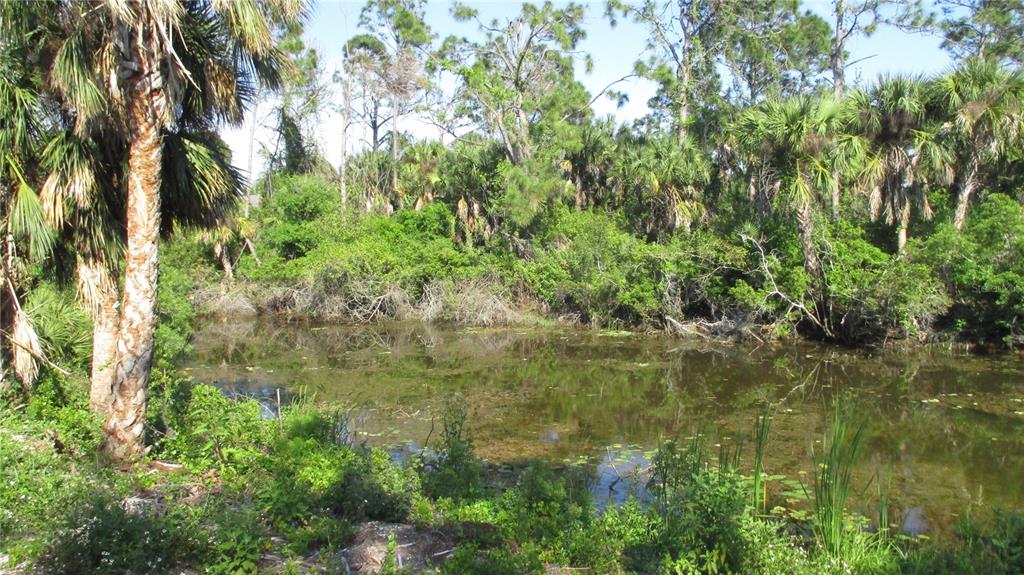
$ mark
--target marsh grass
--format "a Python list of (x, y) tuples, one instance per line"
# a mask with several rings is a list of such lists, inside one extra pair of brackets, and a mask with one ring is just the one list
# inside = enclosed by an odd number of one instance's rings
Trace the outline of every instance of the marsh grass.
[(847, 503), (851, 487), (853, 470), (862, 452), (865, 433), (865, 423), (855, 421), (838, 403), (834, 410), (831, 426), (824, 439), (824, 450), (817, 463), (813, 497), (813, 510), (815, 534), (822, 549), (833, 557), (841, 557), (848, 548), (850, 531), (847, 527)]
[(752, 473), (752, 506), (756, 514), (764, 514), (767, 509), (767, 492), (765, 486), (764, 463), (765, 452), (768, 442), (771, 424), (770, 413), (766, 412), (756, 418), (754, 430), (754, 463)]

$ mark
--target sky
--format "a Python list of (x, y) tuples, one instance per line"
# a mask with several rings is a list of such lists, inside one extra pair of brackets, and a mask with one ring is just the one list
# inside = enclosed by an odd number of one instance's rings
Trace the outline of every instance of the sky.
[[(881, 27), (872, 36), (855, 38), (849, 45), (850, 61), (861, 60), (847, 71), (847, 84), (867, 83), (882, 74), (902, 73), (927, 75), (944, 71), (951, 65), (950, 57), (940, 48), (940, 40), (937, 36), (909, 33), (888, 27)], [(578, 64), (577, 77), (592, 94), (596, 94), (609, 84), (631, 73), (634, 62), (644, 54), (647, 35), (642, 26), (620, 18), (614, 29), (604, 17), (604, 0), (591, 2), (577, 2), (586, 5), (584, 27), (588, 36), (579, 44), (579, 50), (592, 56), (594, 67), (589, 74)], [(363, 0), (322, 0), (314, 5), (311, 17), (305, 28), (304, 39), (307, 46), (318, 51), (327, 79), (341, 67), (343, 43), (358, 33), (357, 24)], [(244, 127), (224, 130), (222, 134), (233, 151), (234, 163), (245, 172), (249, 168), (249, 135), (255, 121), (255, 152), (252, 157), (253, 171), (257, 176), (263, 169), (261, 147), (273, 147), (273, 135), (269, 127), (272, 101), (263, 101), (251, 112)], [(593, 106), (596, 116), (614, 115), (618, 122), (629, 122), (648, 113), (647, 100), (655, 94), (656, 86), (650, 81), (634, 78), (615, 85), (615, 90), (627, 93), (629, 101), (620, 108), (607, 98), (598, 99)], [(475, 32), (475, 22), (455, 22), (450, 15), (451, 2), (447, 0), (429, 0), (426, 10), (426, 22), (441, 39), (451, 34), (472, 37)], [(337, 166), (341, 150), (339, 134), (341, 122), (336, 110), (327, 110), (318, 117), (316, 135), (321, 151), (331, 164)], [(478, 10), (482, 20), (511, 18), (518, 14), (522, 1), (463, 1)], [(437, 129), (407, 117), (399, 127), (417, 138), (437, 137)], [(804, 0), (803, 5), (831, 22), (831, 4), (828, 0)], [(350, 151), (364, 147), (365, 134), (357, 128), (350, 135)]]

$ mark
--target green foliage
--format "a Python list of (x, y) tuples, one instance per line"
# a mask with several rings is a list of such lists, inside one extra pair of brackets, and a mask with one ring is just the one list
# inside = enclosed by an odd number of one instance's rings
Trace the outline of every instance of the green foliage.
[(475, 498), (483, 493), (482, 465), (473, 452), (473, 442), (471, 434), (466, 428), (467, 411), (464, 404), (457, 398), (447, 402), (443, 415), (441, 436), (432, 453), (425, 456), (423, 484), (424, 492), (430, 496), (450, 498), (457, 500)]
[(558, 205), (568, 196), (570, 187), (551, 166), (549, 162), (531, 160), (526, 166), (519, 166), (509, 162), (502, 162), (498, 167), (496, 177), (500, 191), (490, 202), (490, 211), (500, 218), (513, 233), (521, 235), (535, 225), (537, 219), (553, 206)]
[(507, 491), (502, 500), (502, 516), (499, 520), (503, 525), (507, 536), (515, 540), (532, 540), (548, 544), (557, 550), (567, 530), (578, 529), (590, 520), (592, 505), (586, 484), (577, 477), (556, 475), (549, 466), (533, 462), (523, 473), (514, 489)]
[(192, 332), (192, 323), (195, 317), (195, 311), (189, 299), (190, 293), (195, 285), (195, 259), (190, 257), (187, 251), (181, 249), (182, 254), (178, 257), (178, 252), (172, 252), (172, 257), (160, 269), (157, 297), (157, 307), (158, 321), (155, 339), (154, 355), (158, 364), (162, 361), (169, 362), (190, 350), (189, 342)]
[(1007, 345), (1019, 344), (1024, 334), (1024, 224), (1024, 207), (1010, 198), (999, 194), (994, 194), (978, 208), (962, 233), (945, 224), (939, 226), (934, 234), (918, 246), (913, 255), (914, 259), (933, 269), (943, 280), (954, 301), (953, 317), (964, 322), (965, 327), (979, 336), (990, 334), (1002, 338)]
[(823, 255), (824, 274), (833, 316), (842, 319), (834, 321), (840, 337), (845, 341), (855, 343), (869, 343), (879, 341), (888, 335), (890, 329), (898, 329), (912, 336), (924, 332), (948, 309), (949, 302), (941, 282), (927, 265), (886, 253), (866, 240), (862, 231), (849, 223), (840, 221), (828, 226), (826, 237), (828, 246)]
[[(54, 513), (54, 509), (74, 509), (78, 501), (94, 496), (98, 480), (103, 482), (108, 492), (121, 492), (122, 486), (115, 474), (87, 459), (82, 459), (81, 454), (91, 454), (96, 445), (94, 438), (98, 437), (99, 421), (90, 420), (91, 436), (72, 441), (71, 434), (65, 431), (70, 424), (77, 427), (88, 414), (84, 409), (70, 410), (42, 410), (33, 405), (30, 417), (20, 416), (6, 407), (0, 411), (0, 481), (4, 487), (0, 491), (0, 548), (18, 561), (38, 557), (50, 544), (49, 535), (58, 528), (62, 514)], [(60, 452), (54, 449), (53, 428), (68, 445)]]
[(865, 424), (855, 425), (850, 420), (850, 416), (837, 405), (831, 424), (830, 432), (826, 434), (823, 453), (819, 456), (818, 467), (815, 477), (813, 497), (816, 535), (823, 550), (833, 558), (844, 558), (848, 556), (851, 548), (856, 548), (856, 527), (849, 525), (846, 503), (852, 487), (852, 472), (863, 447)]
[(44, 355), (52, 362), (84, 371), (88, 369), (92, 346), (92, 328), (90, 316), (75, 300), (72, 294), (56, 288), (50, 284), (44, 282), (32, 290), (24, 305), (42, 342)]
[(989, 524), (970, 518), (964, 518), (957, 526), (957, 537), (949, 546), (925, 546), (912, 550), (902, 562), (901, 571), (909, 575), (923, 575), (931, 573), (940, 573), (952, 575), (965, 575), (975, 573), (1006, 575), (1022, 572), (1024, 551), (1024, 516), (1018, 511), (997, 511)]
[(165, 424), (170, 431), (159, 444), (160, 453), (181, 462), (196, 472), (215, 469), (243, 471), (255, 464), (269, 441), (272, 431), (271, 424), (262, 418), (259, 404), (255, 400), (235, 401), (226, 397), (216, 388), (206, 385), (194, 385), (186, 380), (176, 380), (167, 389), (168, 403), (163, 414)]
[(659, 249), (640, 240), (622, 229), (613, 218), (598, 212), (578, 212), (560, 210), (555, 212), (545, 233), (538, 241), (534, 258), (521, 264), (521, 272), (527, 284), (557, 312), (579, 313), (592, 324), (604, 325), (621, 321), (635, 323), (653, 319), (659, 310), (661, 283)]
[(211, 574), (224, 575), (253, 572), (257, 570), (264, 539), (266, 534), (260, 530), (258, 515), (252, 510), (244, 510), (240, 512), (225, 509), (214, 516), (215, 524), (208, 538), (203, 560), (204, 571)]
[(192, 546), (186, 534), (159, 518), (148, 515), (144, 511), (134, 512), (126, 510), (120, 502), (104, 497), (97, 497), (80, 502), (64, 517), (62, 527), (57, 530), (39, 564), (43, 573), (93, 573), (101, 575), (117, 575), (127, 572), (156, 572), (171, 568), (189, 556)]
[(63, 445), (65, 449), (81, 454), (92, 454), (98, 449), (101, 441), (101, 418), (89, 410), (86, 399), (88, 382), (81, 376), (66, 377), (51, 370), (44, 370), (26, 406), (27, 413), (37, 420), (48, 422), (55, 439)]
[[(747, 559), (748, 544), (745, 532), (750, 520), (746, 503), (749, 499), (741, 477), (726, 469), (713, 470), (706, 463), (707, 456), (703, 436), (697, 435), (684, 450), (671, 441), (662, 444), (653, 460), (654, 467), (650, 486), (655, 495), (661, 523), (654, 544), (664, 558), (662, 568), (677, 573), (693, 573), (740, 572)], [(652, 553), (650, 558), (659, 556)]]
[(268, 185), (274, 190), (261, 208), (261, 215), (264, 225), (260, 238), (261, 242), (274, 251), (285, 261), (301, 257), (317, 246), (321, 238), (320, 228), (317, 224), (318, 218), (338, 210), (340, 206), (340, 198), (335, 187), (326, 179), (313, 176), (292, 175), (272, 177)]
[(515, 553), (508, 549), (501, 548), (480, 550), (477, 546), (471, 544), (459, 546), (448, 561), (443, 565), (442, 573), (453, 575), (538, 575), (545, 572), (544, 565), (534, 550), (528, 549)]

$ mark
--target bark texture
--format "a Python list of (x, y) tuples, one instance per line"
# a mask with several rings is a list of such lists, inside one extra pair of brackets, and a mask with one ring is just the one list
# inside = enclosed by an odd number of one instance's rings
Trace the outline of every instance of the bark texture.
[(800, 201), (796, 211), (798, 229), (803, 257), (805, 270), (811, 279), (812, 285), (817, 286), (820, 273), (820, 263), (817, 254), (814, 241), (815, 227), (813, 209), (809, 201)]
[(118, 294), (113, 279), (101, 260), (89, 258), (79, 264), (79, 282), (87, 287), (82, 292), (89, 294), (88, 301), (93, 317), (93, 345), (89, 402), (91, 411), (106, 415), (111, 407), (119, 319), (118, 308)]
[(836, 0), (834, 5), (835, 17), (835, 35), (832, 49), (831, 60), (831, 64), (833, 79), (833, 96), (837, 101), (843, 98), (845, 94), (845, 71), (846, 67), (845, 56), (845, 43), (849, 33), (845, 28), (845, 10), (846, 8), (844, 0)]
[(131, 63), (137, 71), (131, 81), (129, 108), (131, 128), (127, 183), (127, 239), (125, 281), (121, 310), (111, 409), (104, 426), (104, 451), (118, 461), (127, 462), (145, 455), (144, 427), (156, 323), (156, 311), (162, 151), (161, 120), (164, 116), (165, 101), (163, 81), (156, 58), (156, 50), (146, 48), (153, 45), (143, 26), (135, 53), (136, 61)]
[(979, 186), (979, 181), (980, 159), (977, 154), (972, 154), (965, 167), (960, 178), (958, 178), (956, 201), (953, 222), (954, 227), (958, 230), (962, 229), (966, 223), (969, 206)]

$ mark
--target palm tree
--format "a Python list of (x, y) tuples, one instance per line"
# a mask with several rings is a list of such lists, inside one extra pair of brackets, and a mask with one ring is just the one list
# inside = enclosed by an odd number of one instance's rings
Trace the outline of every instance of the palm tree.
[[(42, 48), (41, 60), (52, 62), (50, 82), (54, 95), (68, 110), (69, 133), (79, 140), (74, 148), (81, 149), (88, 136), (99, 133), (106, 137), (104, 144), (97, 144), (97, 154), (107, 154), (119, 142), (124, 171), (113, 179), (115, 204), (123, 207), (124, 236), (124, 287), (120, 303), (111, 405), (104, 427), (104, 449), (117, 460), (130, 460), (146, 452), (143, 437), (148, 383), (153, 353), (159, 239), (176, 217), (206, 220), (209, 206), (235, 185), (237, 175), (226, 162), (227, 148), (216, 138), (216, 125), (223, 122), (240, 124), (245, 105), (250, 102), (258, 81), (274, 88), (283, 58), (275, 46), (272, 31), (273, 20), (298, 17), (302, 4), (283, 0), (263, 3), (198, 1), (181, 3), (146, 0), (131, 3), (115, 2), (84, 5), (76, 2), (56, 2), (47, 6), (53, 41)], [(64, 198), (95, 197), (101, 193), (89, 194), (88, 177), (69, 178), (82, 173), (58, 168), (51, 188)], [(88, 156), (58, 158), (57, 166), (77, 165)], [(195, 190), (201, 196), (198, 205), (182, 200)]]
[(735, 137), (749, 159), (749, 167), (755, 175), (751, 180), (757, 195), (763, 196), (768, 203), (781, 206), (795, 218), (801, 245), (804, 269), (814, 285), (820, 280), (821, 268), (815, 243), (815, 227), (816, 213), (822, 197), (831, 196), (833, 154), (836, 148), (834, 135), (838, 117), (838, 106), (830, 100), (802, 96), (785, 100), (769, 100), (744, 112), (733, 127)]
[(920, 79), (902, 76), (882, 77), (870, 90), (856, 92), (849, 97), (843, 111), (845, 129), (859, 140), (857, 146), (862, 156), (862, 164), (856, 178), (859, 185), (868, 190), (870, 210), (873, 220), (883, 216), (888, 224), (897, 227), (897, 252), (901, 254), (905, 251), (908, 229), (914, 207), (926, 220), (932, 216), (926, 193), (930, 183), (935, 180), (942, 182), (949, 179), (949, 156), (939, 137), (938, 125), (930, 117), (926, 95), (927, 85)]
[(614, 137), (614, 123), (610, 119), (603, 121), (587, 122), (579, 128), (577, 140), (567, 152), (563, 164), (563, 171), (576, 188), (574, 202), (576, 209), (583, 209), (597, 205), (602, 199), (599, 194), (609, 188), (608, 180), (616, 155), (616, 143)]
[(703, 189), (708, 185), (711, 175), (710, 163), (704, 153), (690, 140), (679, 144), (674, 137), (657, 139), (631, 138), (627, 134), (618, 145), (616, 157), (610, 170), (612, 183), (617, 199), (634, 224), (637, 233), (647, 236), (651, 240), (656, 240), (681, 228), (689, 232), (693, 224), (703, 218), (706, 212), (703, 200)]
[(932, 88), (932, 98), (941, 113), (949, 119), (946, 127), (957, 149), (956, 174), (953, 188), (955, 205), (953, 223), (960, 230), (966, 222), (969, 205), (983, 184), (982, 167), (993, 162), (1020, 136), (1024, 115), (1024, 75), (1019, 69), (1008, 70), (992, 60), (973, 58), (966, 61), (958, 68), (936, 80)]
[(25, 390), (32, 385), (38, 373), (37, 359), (41, 357), (42, 349), (29, 315), (21, 304), (24, 298), (25, 261), (44, 257), (52, 246), (52, 235), (44, 220), (35, 186), (37, 180), (34, 168), (45, 138), (48, 124), (43, 118), (45, 107), (39, 96), (42, 78), (28, 56), (34, 38), (16, 33), (22, 23), (32, 19), (21, 16), (15, 3), (4, 3), (0, 9), (0, 92), (0, 215), (0, 351), (0, 370), (9, 362)]

